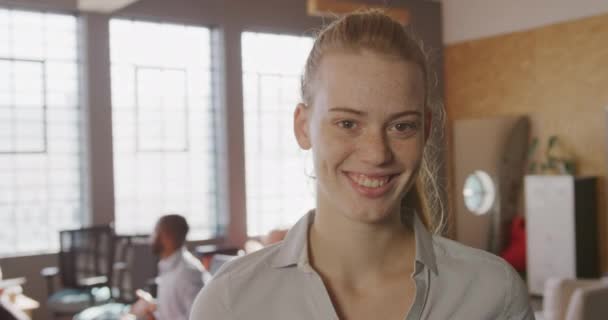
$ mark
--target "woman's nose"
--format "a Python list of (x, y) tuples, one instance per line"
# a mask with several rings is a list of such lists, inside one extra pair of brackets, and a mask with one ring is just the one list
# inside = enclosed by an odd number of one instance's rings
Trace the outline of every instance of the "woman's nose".
[(362, 161), (371, 165), (378, 166), (389, 163), (393, 160), (393, 154), (387, 136), (382, 132), (368, 132), (361, 137), (360, 144), (358, 150)]

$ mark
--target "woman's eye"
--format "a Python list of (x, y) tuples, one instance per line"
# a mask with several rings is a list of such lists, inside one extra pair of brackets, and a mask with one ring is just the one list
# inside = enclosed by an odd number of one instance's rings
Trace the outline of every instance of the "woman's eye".
[(342, 120), (337, 123), (338, 126), (345, 129), (352, 129), (356, 127), (356, 125), (354, 121), (346, 120)]
[(394, 125), (393, 124), (392, 130), (402, 133), (410, 132), (411, 131), (415, 131), (418, 127), (416, 123), (398, 123)]

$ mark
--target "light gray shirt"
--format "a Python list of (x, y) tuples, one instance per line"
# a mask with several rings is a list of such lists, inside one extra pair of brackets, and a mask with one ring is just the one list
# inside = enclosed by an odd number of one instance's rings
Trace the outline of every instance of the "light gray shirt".
[[(321, 278), (309, 264), (307, 242), (308, 229), (314, 218), (314, 212), (310, 212), (293, 227), (282, 242), (227, 263), (198, 295), (194, 303), (190, 320), (231, 320), (235, 319), (262, 320), (282, 320), (339, 319)], [(456, 242), (430, 234), (417, 217), (413, 221), (416, 245), (415, 270), (412, 275), (416, 288), (415, 299), (404, 320), (422, 319), (460, 319), (465, 320), (534, 319), (526, 287), (519, 275), (499, 257), (483, 251), (470, 248)]]
[(187, 320), (194, 300), (198, 292), (203, 288), (206, 278), (210, 277), (200, 261), (184, 248), (182, 248), (170, 256), (160, 260), (158, 264), (159, 272), (157, 279), (157, 309), (155, 316), (157, 320)]

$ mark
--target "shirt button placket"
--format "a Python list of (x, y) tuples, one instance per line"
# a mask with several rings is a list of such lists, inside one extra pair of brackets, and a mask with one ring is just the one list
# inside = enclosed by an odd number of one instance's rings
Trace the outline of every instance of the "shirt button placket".
[(428, 285), (429, 271), (426, 267), (423, 272), (419, 272), (415, 275), (414, 279), (415, 279), (416, 290), (414, 302), (411, 307), (405, 320), (417, 320), (421, 319), (428, 292)]

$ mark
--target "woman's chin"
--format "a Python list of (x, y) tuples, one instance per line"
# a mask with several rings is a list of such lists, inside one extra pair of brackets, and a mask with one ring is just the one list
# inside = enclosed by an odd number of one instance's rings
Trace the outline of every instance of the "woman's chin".
[(346, 214), (349, 219), (360, 222), (370, 224), (380, 224), (389, 222), (391, 223), (397, 219), (399, 219), (398, 214), (395, 210), (391, 210), (387, 208), (372, 208), (356, 207), (358, 208), (353, 208)]

